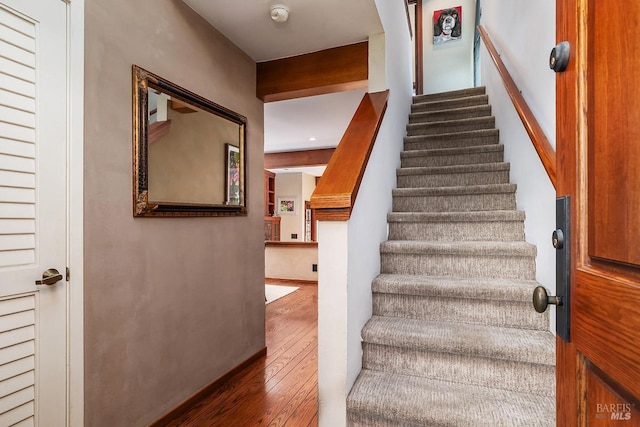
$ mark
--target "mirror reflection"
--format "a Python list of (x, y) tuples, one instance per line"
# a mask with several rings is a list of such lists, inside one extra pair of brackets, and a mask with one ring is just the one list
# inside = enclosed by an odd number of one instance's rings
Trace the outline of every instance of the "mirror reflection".
[(135, 197), (134, 216), (185, 216), (242, 215), (246, 214), (244, 191), (244, 136), (246, 119), (239, 115), (138, 67), (134, 67), (134, 108), (136, 119), (134, 134), (134, 187)]

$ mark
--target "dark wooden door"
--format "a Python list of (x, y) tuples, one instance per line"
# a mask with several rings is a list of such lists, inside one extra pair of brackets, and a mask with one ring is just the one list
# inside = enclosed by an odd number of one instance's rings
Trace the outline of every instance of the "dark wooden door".
[(557, 338), (558, 426), (640, 426), (640, 2), (624, 0), (557, 0), (557, 40), (571, 42), (571, 59), (567, 72), (557, 73), (557, 196), (570, 195), (572, 212), (571, 310), (571, 342)]

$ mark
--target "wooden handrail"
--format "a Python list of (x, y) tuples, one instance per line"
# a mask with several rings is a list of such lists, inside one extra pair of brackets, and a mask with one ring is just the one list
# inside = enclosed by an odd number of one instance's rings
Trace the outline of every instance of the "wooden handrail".
[(415, 0), (404, 0), (405, 9), (407, 20), (410, 37), (413, 38), (413, 32), (410, 15), (409, 8), (409, 4), (410, 4), (415, 2)]
[(316, 219), (321, 220), (349, 220), (365, 169), (387, 106), (389, 90), (365, 94), (342, 138), (317, 185), (310, 199), (311, 208), (316, 210)]
[(478, 28), (480, 35), (502, 79), (506, 89), (523, 124), (539, 156), (553, 186), (556, 187), (556, 155), (555, 151), (525, 100), (507, 69), (484, 27), (480, 24)]

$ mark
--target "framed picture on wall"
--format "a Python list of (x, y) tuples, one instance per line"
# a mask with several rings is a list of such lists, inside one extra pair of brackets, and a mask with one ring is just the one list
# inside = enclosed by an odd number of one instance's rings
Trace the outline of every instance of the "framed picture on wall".
[(451, 8), (434, 11), (433, 22), (433, 41), (434, 45), (440, 44), (461, 39), (462, 35), (462, 6), (451, 7)]
[(277, 200), (277, 212), (284, 215), (291, 214), (296, 214), (298, 209), (297, 204), (297, 198), (293, 197), (279, 197)]
[(238, 147), (227, 143), (225, 146), (225, 205), (236, 205), (240, 203), (240, 152)]

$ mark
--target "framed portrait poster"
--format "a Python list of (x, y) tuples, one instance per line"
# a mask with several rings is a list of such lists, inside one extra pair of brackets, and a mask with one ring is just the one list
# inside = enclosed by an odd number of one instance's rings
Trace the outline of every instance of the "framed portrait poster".
[(433, 44), (435, 45), (457, 40), (461, 39), (462, 35), (462, 6), (451, 7), (451, 8), (434, 11), (433, 20)]

